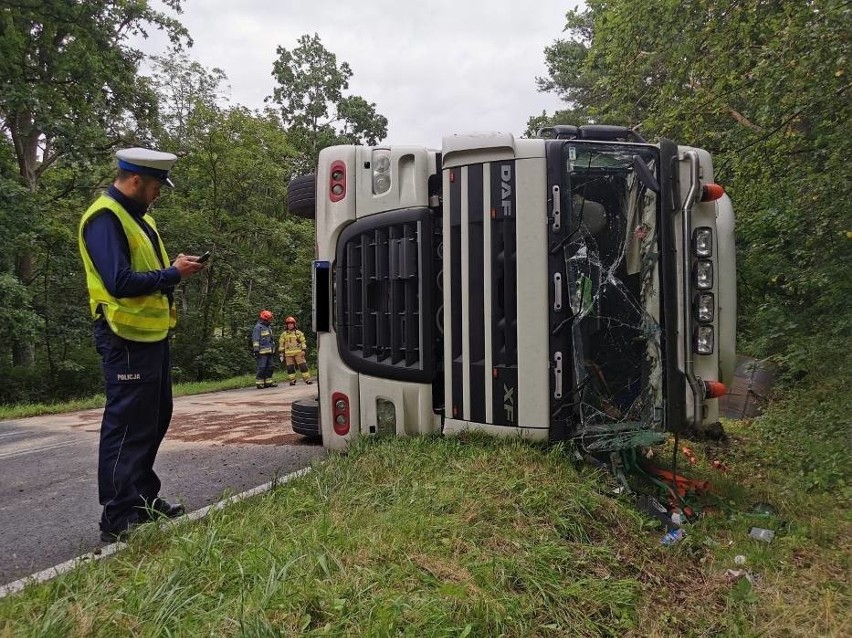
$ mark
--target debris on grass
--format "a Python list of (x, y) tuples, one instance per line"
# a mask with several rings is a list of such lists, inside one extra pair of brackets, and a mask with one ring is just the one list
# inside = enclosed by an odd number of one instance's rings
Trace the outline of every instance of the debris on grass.
[(774, 538), (775, 534), (773, 530), (762, 528), (755, 527), (751, 527), (749, 531), (749, 536), (758, 540), (765, 541), (763, 542), (771, 543)]

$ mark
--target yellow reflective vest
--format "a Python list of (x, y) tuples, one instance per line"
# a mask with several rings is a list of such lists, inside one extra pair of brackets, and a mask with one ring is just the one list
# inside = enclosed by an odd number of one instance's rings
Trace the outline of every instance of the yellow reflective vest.
[(154, 231), (157, 236), (157, 246), (155, 247), (139, 223), (117, 202), (108, 196), (101, 195), (82, 216), (78, 231), (78, 243), (85, 270), (90, 302), (90, 308), (93, 318), (97, 317), (99, 307), (111, 329), (118, 336), (132, 341), (155, 342), (167, 337), (169, 329), (176, 325), (176, 310), (165, 292), (157, 291), (138, 297), (115, 298), (108, 292), (100, 275), (94, 265), (84, 241), (84, 230), (88, 221), (101, 210), (109, 209), (119, 221), (127, 238), (130, 251), (130, 266), (134, 271), (143, 272), (159, 270), (170, 263), (153, 218), (146, 214), (142, 218)]

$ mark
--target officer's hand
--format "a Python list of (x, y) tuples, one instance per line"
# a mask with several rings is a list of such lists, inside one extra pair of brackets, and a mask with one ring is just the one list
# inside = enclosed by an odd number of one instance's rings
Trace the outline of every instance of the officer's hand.
[(197, 273), (205, 268), (205, 263), (198, 263), (198, 256), (186, 255), (182, 253), (178, 255), (173, 264), (178, 270), (182, 280)]

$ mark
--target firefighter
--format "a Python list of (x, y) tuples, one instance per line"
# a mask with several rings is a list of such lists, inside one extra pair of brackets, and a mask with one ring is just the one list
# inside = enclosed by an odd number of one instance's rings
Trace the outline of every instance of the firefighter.
[(175, 517), (185, 513), (182, 505), (168, 503), (159, 496), (161, 482), (153, 468), (159, 447), (169, 426), (173, 408), (168, 334), (177, 322), (173, 291), (178, 282), (201, 271), (205, 267), (198, 257), (180, 254), (171, 265), (153, 219), (148, 213), (149, 206), (158, 198), (162, 185), (173, 186), (168, 173), (177, 159), (174, 154), (134, 147), (117, 151), (118, 168), (114, 183), (83, 213), (78, 230), (78, 244), (86, 276), (95, 346), (102, 359), (106, 400), (101, 424), (98, 467), (99, 502), (103, 507), (100, 525), (100, 539), (109, 542), (126, 537), (137, 525), (161, 516)]
[(296, 385), (296, 365), (298, 365), (304, 382), (308, 385), (312, 383), (305, 358), (306, 350), (306, 341), (303, 332), (297, 329), (296, 319), (289, 315), (285, 320), (286, 329), (282, 333), (279, 339), (279, 357), (282, 362), (286, 361), (287, 370), (291, 387)]
[(265, 309), (259, 313), (259, 319), (252, 331), (252, 342), (253, 350), (256, 361), (256, 388), (260, 389), (278, 386), (273, 380), (273, 370), (275, 342), (270, 324), (273, 319), (273, 313)]

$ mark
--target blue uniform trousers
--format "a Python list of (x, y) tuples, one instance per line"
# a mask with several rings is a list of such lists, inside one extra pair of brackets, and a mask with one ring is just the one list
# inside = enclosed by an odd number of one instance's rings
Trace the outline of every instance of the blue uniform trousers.
[(158, 450), (168, 428), (172, 413), (172, 394), (168, 338), (154, 343), (133, 342), (116, 336), (102, 318), (95, 322), (94, 338), (96, 348), (101, 356), (105, 381), (106, 402), (100, 434), (98, 478), (99, 500), (103, 507), (101, 531), (118, 532), (146, 518), (143, 507), (159, 495), (161, 483), (153, 467)]
[(256, 355), (256, 381), (260, 381), (271, 380), (273, 376), (274, 362), (274, 356), (271, 352), (267, 354), (260, 354)]

